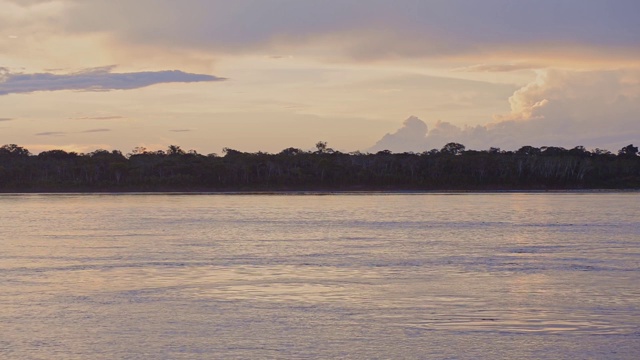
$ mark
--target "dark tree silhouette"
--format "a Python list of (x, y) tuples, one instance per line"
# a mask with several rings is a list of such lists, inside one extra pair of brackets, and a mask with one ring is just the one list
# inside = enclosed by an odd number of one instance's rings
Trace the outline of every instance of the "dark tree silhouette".
[(3, 145), (0, 149), (0, 156), (13, 156), (22, 157), (31, 155), (29, 151), (26, 149), (15, 144), (10, 144), (6, 145)]
[(465, 146), (461, 144), (452, 142), (447, 144), (439, 151), (442, 153), (454, 155), (458, 155), (462, 154), (465, 150)]
[(623, 156), (637, 156), (638, 152), (638, 147), (636, 147), (631, 144), (619, 150), (618, 155)]
[(55, 149), (33, 155), (25, 148), (12, 144), (0, 147), (0, 191), (8, 192), (39, 191), (262, 191), (285, 190), (472, 190), (539, 189), (640, 188), (640, 158), (637, 147), (629, 144), (616, 154), (600, 149), (590, 151), (580, 146), (570, 149), (548, 146), (539, 148), (524, 146), (516, 151), (505, 151), (495, 148), (483, 151), (468, 150), (460, 143), (449, 143), (440, 150), (435, 149), (418, 154), (409, 152), (396, 154), (386, 150), (373, 154), (357, 152), (346, 154), (329, 148), (326, 142), (317, 142), (315, 152), (288, 147), (276, 154), (260, 152), (250, 153), (224, 147), (224, 157), (214, 154), (202, 155), (193, 150), (185, 151), (175, 144), (165, 150), (150, 151), (142, 147), (134, 148), (126, 157), (119, 151), (98, 150), (84, 154)]

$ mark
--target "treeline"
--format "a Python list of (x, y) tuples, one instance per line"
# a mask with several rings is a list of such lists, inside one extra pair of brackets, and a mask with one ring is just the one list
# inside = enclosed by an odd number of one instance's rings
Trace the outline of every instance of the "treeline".
[(186, 151), (174, 145), (163, 151), (149, 151), (139, 147), (124, 156), (120, 151), (99, 150), (81, 154), (59, 150), (52, 150), (33, 155), (26, 149), (15, 144), (0, 146), (0, 192), (48, 191), (267, 191), (290, 190), (519, 190), (586, 189), (640, 189), (640, 158), (637, 147), (629, 145), (614, 153), (598, 149), (591, 152), (580, 146), (573, 148), (525, 146), (516, 151), (505, 151), (495, 148), (483, 151), (469, 150), (459, 143), (449, 143), (441, 149), (418, 153), (393, 153), (384, 150), (374, 154), (356, 152), (344, 153), (328, 148), (326, 142), (319, 142), (313, 152), (290, 147), (276, 154), (260, 152), (248, 153), (226, 148), (223, 156)]

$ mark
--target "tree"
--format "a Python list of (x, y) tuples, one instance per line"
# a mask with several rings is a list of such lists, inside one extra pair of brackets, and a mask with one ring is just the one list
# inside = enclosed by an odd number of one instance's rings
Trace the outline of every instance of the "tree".
[(538, 148), (537, 148), (530, 146), (524, 146), (522, 147), (516, 151), (516, 154), (524, 155), (528, 156), (535, 155), (539, 155), (541, 152), (542, 151)]
[(127, 154), (127, 157), (130, 157), (136, 155), (142, 155), (146, 153), (147, 153), (147, 148), (142, 146), (137, 146), (136, 148), (135, 146), (131, 152), (132, 153)]
[(243, 154), (242, 152), (231, 148), (225, 147), (224, 149), (223, 147), (223, 152), (225, 155), (225, 157), (231, 157), (238, 156)]
[(565, 148), (561, 147), (547, 146), (543, 146), (542, 148), (541, 146), (541, 151), (542, 155), (549, 156), (561, 156), (567, 153), (568, 152)]
[(572, 149), (569, 150), (569, 154), (576, 156), (587, 157), (590, 155), (590, 152), (586, 150), (584, 146), (577, 146)]
[(3, 145), (0, 149), (0, 155), (6, 155), (24, 157), (31, 155), (31, 153), (26, 149), (15, 144), (11, 144), (7, 145)]
[(185, 153), (185, 151), (178, 146), (176, 145), (169, 145), (167, 150), (166, 153), (168, 155), (184, 155)]
[[(292, 147), (290, 147), (283, 150), (279, 153), (279, 155), (290, 156), (294, 156), (302, 153), (304, 152), (300, 149)], [(326, 143), (324, 143), (325, 148), (326, 147)]]
[(630, 157), (637, 156), (638, 152), (638, 147), (636, 147), (631, 144), (619, 150), (618, 154), (619, 156)]
[(15, 144), (0, 146), (0, 191), (20, 191), (34, 189), (59, 191), (74, 190), (104, 190), (115, 189), (128, 191), (209, 189), (213, 191), (243, 189), (249, 190), (312, 189), (316, 188), (342, 190), (357, 189), (407, 189), (426, 190), (467, 189), (471, 190), (502, 189), (640, 188), (640, 158), (637, 147), (630, 145), (620, 150), (618, 155), (599, 149), (589, 152), (581, 145), (569, 150), (556, 147), (534, 148), (526, 145), (516, 152), (504, 151), (494, 148), (484, 151), (467, 150), (462, 144), (449, 143), (440, 151), (435, 149), (421, 154), (396, 153), (386, 150), (374, 154), (355, 152), (348, 154), (333, 151), (327, 147), (325, 142), (320, 142), (314, 151), (287, 148), (276, 154), (260, 152), (248, 153), (228, 148), (224, 149), (225, 157), (199, 155), (196, 151), (185, 152), (177, 145), (170, 146), (168, 150), (148, 151), (142, 147), (126, 157), (119, 151), (98, 150), (85, 154), (69, 153), (62, 150), (43, 151), (37, 156), (30, 156), (27, 150)]
[(317, 142), (315, 146), (316, 146), (318, 154), (319, 153), (323, 153), (326, 151), (327, 147), (327, 142), (326, 142), (321, 141)]
[(50, 150), (48, 151), (44, 151), (38, 154), (37, 158), (48, 159), (67, 159), (74, 158), (78, 156), (76, 152), (67, 153), (66, 151), (62, 150)]
[(441, 153), (449, 154), (454, 155), (459, 155), (463, 153), (465, 151), (466, 147), (463, 145), (458, 143), (452, 142), (451, 142), (447, 144), (441, 149)]
[(434, 148), (430, 150), (422, 152), (422, 154), (420, 155), (426, 156), (431, 155), (435, 155), (439, 154), (440, 151), (439, 150)]
[(608, 156), (613, 154), (608, 150), (604, 149), (597, 148), (593, 150), (592, 154), (593, 154), (597, 156)]

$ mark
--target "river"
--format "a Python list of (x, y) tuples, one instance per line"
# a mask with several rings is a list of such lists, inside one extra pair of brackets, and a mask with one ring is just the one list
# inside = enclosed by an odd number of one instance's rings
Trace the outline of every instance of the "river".
[(640, 351), (640, 193), (380, 194), (282, 194), (260, 195), (195, 194), (0, 194), (0, 358), (20, 359), (636, 359)]

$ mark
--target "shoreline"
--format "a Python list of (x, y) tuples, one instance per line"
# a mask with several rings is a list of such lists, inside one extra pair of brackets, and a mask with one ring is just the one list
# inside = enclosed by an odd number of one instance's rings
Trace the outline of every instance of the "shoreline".
[(597, 194), (628, 193), (640, 193), (640, 189), (561, 189), (539, 190), (517, 189), (508, 189), (504, 190), (266, 190), (262, 191), (258, 190), (235, 190), (181, 190), (125, 191), (107, 190), (85, 191), (81, 190), (47, 191), (0, 191), (0, 196), (23, 195), (212, 195), (243, 196), (258, 195), (265, 196), (272, 195), (276, 196), (281, 195), (306, 196), (341, 195), (454, 195), (477, 194)]

